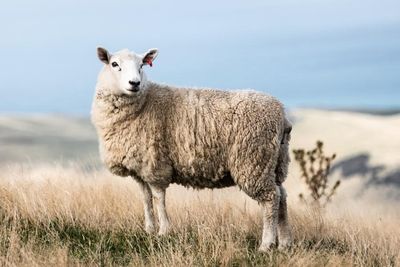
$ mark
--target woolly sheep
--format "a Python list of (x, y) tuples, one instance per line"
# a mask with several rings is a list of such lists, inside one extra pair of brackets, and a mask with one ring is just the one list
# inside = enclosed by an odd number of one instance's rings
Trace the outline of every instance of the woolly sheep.
[(266, 251), (279, 240), (279, 249), (291, 245), (291, 237), (287, 215), (286, 192), (282, 185), (286, 177), (289, 160), (288, 147), (291, 126), (286, 118), (282, 104), (273, 97), (256, 92), (244, 91), (231, 92), (212, 89), (190, 89), (158, 84), (147, 80), (142, 66), (151, 65), (158, 53), (157, 49), (152, 49), (140, 56), (126, 49), (112, 55), (106, 49), (98, 47), (97, 53), (104, 66), (99, 75), (92, 108), (92, 121), (97, 130), (102, 161), (113, 174), (120, 176), (132, 176), (138, 183), (143, 193), (145, 218), (145, 230), (150, 233), (155, 230), (153, 207), (153, 196), (156, 201), (160, 235), (167, 233), (169, 228), (169, 221), (165, 206), (165, 192), (170, 183), (175, 183), (199, 189), (206, 188), (220, 188), (236, 185), (249, 196), (261, 204), (263, 212), (263, 230), (260, 251)]

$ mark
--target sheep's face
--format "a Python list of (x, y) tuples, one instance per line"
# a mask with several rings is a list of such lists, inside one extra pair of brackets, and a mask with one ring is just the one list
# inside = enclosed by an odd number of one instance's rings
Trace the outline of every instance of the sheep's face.
[(146, 76), (143, 70), (144, 66), (148, 65), (152, 66), (153, 61), (157, 55), (157, 49), (151, 49), (143, 55), (138, 55), (126, 49), (118, 52), (114, 54), (110, 54), (106, 49), (99, 47), (97, 50), (98, 58), (105, 64), (101, 78), (106, 80), (107, 84), (114, 93), (132, 95), (144, 89), (146, 84)]

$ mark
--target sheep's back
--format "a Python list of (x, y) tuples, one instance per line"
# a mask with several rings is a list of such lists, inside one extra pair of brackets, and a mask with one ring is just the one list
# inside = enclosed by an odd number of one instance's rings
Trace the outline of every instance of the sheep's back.
[[(278, 134), (280, 121), (283, 114), (282, 106), (278, 101), (269, 96), (253, 92), (231, 92), (211, 90), (180, 90), (172, 99), (174, 103), (167, 120), (170, 157), (176, 174), (175, 182), (196, 187), (221, 187), (235, 184), (231, 173), (232, 157), (236, 160), (244, 150), (252, 151), (255, 149), (260, 151), (260, 145), (264, 147), (265, 159), (256, 159), (256, 161), (264, 161), (269, 159), (265, 152), (269, 149), (268, 144)], [(241, 164), (239, 161), (233, 164)]]

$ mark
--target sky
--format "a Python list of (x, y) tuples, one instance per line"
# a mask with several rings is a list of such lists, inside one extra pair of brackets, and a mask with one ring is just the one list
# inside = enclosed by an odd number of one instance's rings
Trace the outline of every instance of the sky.
[(97, 76), (102, 65), (96, 56), (96, 47), (100, 45), (114, 52), (126, 48), (141, 53), (152, 47), (159, 48), (159, 54), (152, 68), (146, 70), (147, 76), (154, 81), (181, 86), (212, 87), (230, 90), (251, 88), (274, 95), (288, 107), (375, 108), (400, 108), (400, 0), (295, 0), (213, 1), (209, 0), (197, 1), (158, 1), (154, 0), (138, 1), (126, 0), (104, 1), (4, 0), (0, 9), (0, 47), (2, 63), (0, 67), (0, 113), (44, 113), (89, 114)]

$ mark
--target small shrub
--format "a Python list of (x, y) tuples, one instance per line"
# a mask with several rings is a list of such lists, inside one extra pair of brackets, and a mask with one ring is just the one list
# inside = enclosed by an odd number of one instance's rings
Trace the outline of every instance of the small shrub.
[[(330, 171), (332, 161), (336, 158), (336, 154), (329, 156), (325, 156), (323, 149), (323, 141), (317, 141), (316, 148), (307, 151), (304, 149), (297, 149), (293, 150), (295, 161), (299, 164), (301, 172), (301, 178), (305, 181), (310, 192), (310, 195), (314, 203), (320, 206), (324, 206), (331, 201), (333, 196), (337, 190), (340, 184), (340, 180), (337, 180), (331, 188), (329, 188), (328, 183), (328, 178)], [(299, 194), (299, 196), (302, 201), (306, 201), (303, 194)]]

